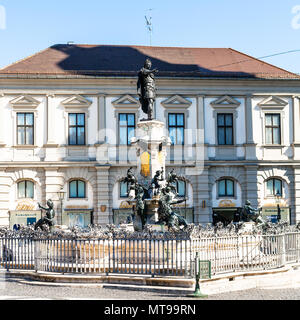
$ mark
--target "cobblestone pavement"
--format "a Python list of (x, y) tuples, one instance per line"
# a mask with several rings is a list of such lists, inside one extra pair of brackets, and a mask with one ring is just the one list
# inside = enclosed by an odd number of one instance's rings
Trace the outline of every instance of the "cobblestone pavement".
[[(185, 300), (189, 299), (185, 293), (163, 292), (157, 292), (134, 290), (119, 289), (111, 287), (112, 288), (106, 288), (87, 286), (67, 286), (57, 287), (46, 285), (34, 285), (22, 283), (14, 279), (0, 281), (0, 300), (72, 300), (76, 299), (83, 300), (108, 300), (112, 301), (121, 300)], [(300, 288), (278, 288), (274, 289), (255, 289), (218, 294), (219, 295), (211, 295), (203, 300), (300, 300)]]

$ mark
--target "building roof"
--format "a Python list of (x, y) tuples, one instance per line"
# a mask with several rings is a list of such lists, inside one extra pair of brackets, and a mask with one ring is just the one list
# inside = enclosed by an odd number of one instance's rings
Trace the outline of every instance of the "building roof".
[(152, 60), (153, 67), (159, 70), (157, 77), (185, 77), (208, 78), (236, 78), (281, 79), (300, 79), (300, 76), (277, 67), (242, 53), (230, 48), (195, 48), (173, 47), (130, 46), (122, 45), (103, 45), (57, 44), (33, 55), (10, 65), (0, 70), (0, 77), (17, 75), (18, 76), (43, 76), (51, 75), (70, 76), (136, 76), (138, 71), (144, 64), (147, 57)]

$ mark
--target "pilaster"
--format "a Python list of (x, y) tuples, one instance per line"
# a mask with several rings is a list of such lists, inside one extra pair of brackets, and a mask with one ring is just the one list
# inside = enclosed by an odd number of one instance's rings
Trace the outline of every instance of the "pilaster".
[(209, 168), (204, 168), (201, 174), (198, 175), (196, 181), (194, 193), (194, 210), (195, 223), (200, 224), (205, 224), (212, 223), (212, 219), (211, 204), (210, 197), (211, 199), (209, 184)]
[(3, 147), (5, 147), (6, 143), (5, 142), (5, 137), (4, 118), (4, 107), (1, 103), (1, 101), (4, 96), (5, 95), (0, 93), (0, 148)]
[(197, 98), (197, 126), (196, 153), (196, 164), (198, 167), (198, 162), (201, 167), (203, 165), (204, 159), (208, 161), (207, 151), (207, 147), (205, 144), (205, 105), (204, 101), (205, 99), (205, 95), (198, 95)]
[(300, 158), (300, 105), (299, 96), (293, 96), (293, 107), (292, 105), (293, 111), (293, 133), (294, 131), (293, 140), (294, 156), (294, 160), (299, 160)]
[(9, 201), (10, 197), (9, 196), (11, 188), (10, 181), (8, 180), (10, 180), (5, 171), (6, 170), (0, 170), (0, 225), (3, 226), (9, 226)]
[(97, 110), (98, 122), (98, 144), (102, 144), (106, 142), (106, 99), (105, 95), (102, 94), (98, 96), (98, 106)]
[(253, 120), (252, 99), (252, 95), (247, 95), (245, 99), (245, 116), (246, 136), (246, 142), (245, 146), (246, 160), (252, 160), (256, 159), (256, 145), (253, 138)]
[(53, 201), (56, 215), (55, 219), (57, 224), (61, 224), (61, 211), (60, 202), (58, 197), (58, 193), (61, 189), (63, 186), (63, 179), (62, 175), (64, 174), (58, 172), (58, 168), (56, 167), (54, 168), (45, 168), (45, 189), (43, 193), (41, 194), (45, 196), (45, 199), (43, 199), (43, 204), (46, 204), (47, 200), (51, 199)]
[(291, 204), (291, 223), (293, 224), (297, 223), (296, 224), (300, 222), (300, 167), (295, 167), (294, 170), (294, 181), (293, 186), (294, 186), (291, 199), (292, 199)]
[(97, 190), (96, 194), (97, 200), (97, 206), (94, 210), (94, 220), (96, 224), (106, 225), (113, 222), (113, 216), (112, 209), (110, 205), (111, 201), (110, 202), (109, 179), (109, 172), (110, 166), (100, 166), (96, 167), (97, 171)]
[(246, 199), (250, 201), (252, 206), (254, 207), (258, 207), (259, 203), (258, 202), (259, 196), (260, 198), (258, 187), (258, 167), (256, 166), (247, 166), (245, 169), (246, 179), (247, 183), (246, 184)]
[(55, 112), (55, 107), (52, 103), (52, 101), (51, 101), (54, 96), (55, 95), (47, 95), (46, 98), (46, 111), (47, 137), (46, 147), (57, 147), (55, 132), (56, 134)]

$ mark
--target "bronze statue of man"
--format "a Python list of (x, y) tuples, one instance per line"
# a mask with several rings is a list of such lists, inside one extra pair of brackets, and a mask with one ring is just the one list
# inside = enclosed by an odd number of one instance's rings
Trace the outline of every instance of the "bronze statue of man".
[(243, 208), (242, 220), (245, 222), (249, 222), (252, 221), (256, 223), (257, 224), (264, 224), (265, 222), (261, 216), (260, 213), (261, 209), (256, 209), (251, 206), (251, 202), (248, 200), (247, 200), (245, 205)]
[(142, 229), (144, 229), (146, 223), (146, 219), (144, 209), (145, 211), (144, 194), (145, 196), (143, 186), (139, 185), (138, 185), (136, 189), (136, 213), (139, 217), (140, 216), (142, 224)]
[(151, 70), (152, 66), (152, 63), (150, 59), (146, 59), (144, 66), (139, 72), (138, 76), (137, 89), (140, 100), (139, 98), (142, 108), (143, 112), (147, 114), (148, 116), (148, 120), (152, 120), (153, 119), (153, 115), (154, 105), (156, 98), (156, 94), (155, 79), (154, 73), (158, 72), (158, 70), (156, 69)]

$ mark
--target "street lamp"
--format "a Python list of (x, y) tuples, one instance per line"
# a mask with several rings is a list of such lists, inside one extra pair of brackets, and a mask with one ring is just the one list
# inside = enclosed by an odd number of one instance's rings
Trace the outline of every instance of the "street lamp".
[(279, 223), (281, 219), (281, 212), (280, 205), (281, 195), (279, 189), (276, 194), (277, 210), (277, 222)]
[(61, 224), (62, 226), (62, 222), (63, 208), (63, 201), (65, 197), (66, 192), (62, 189), (58, 192), (58, 196), (61, 204)]

